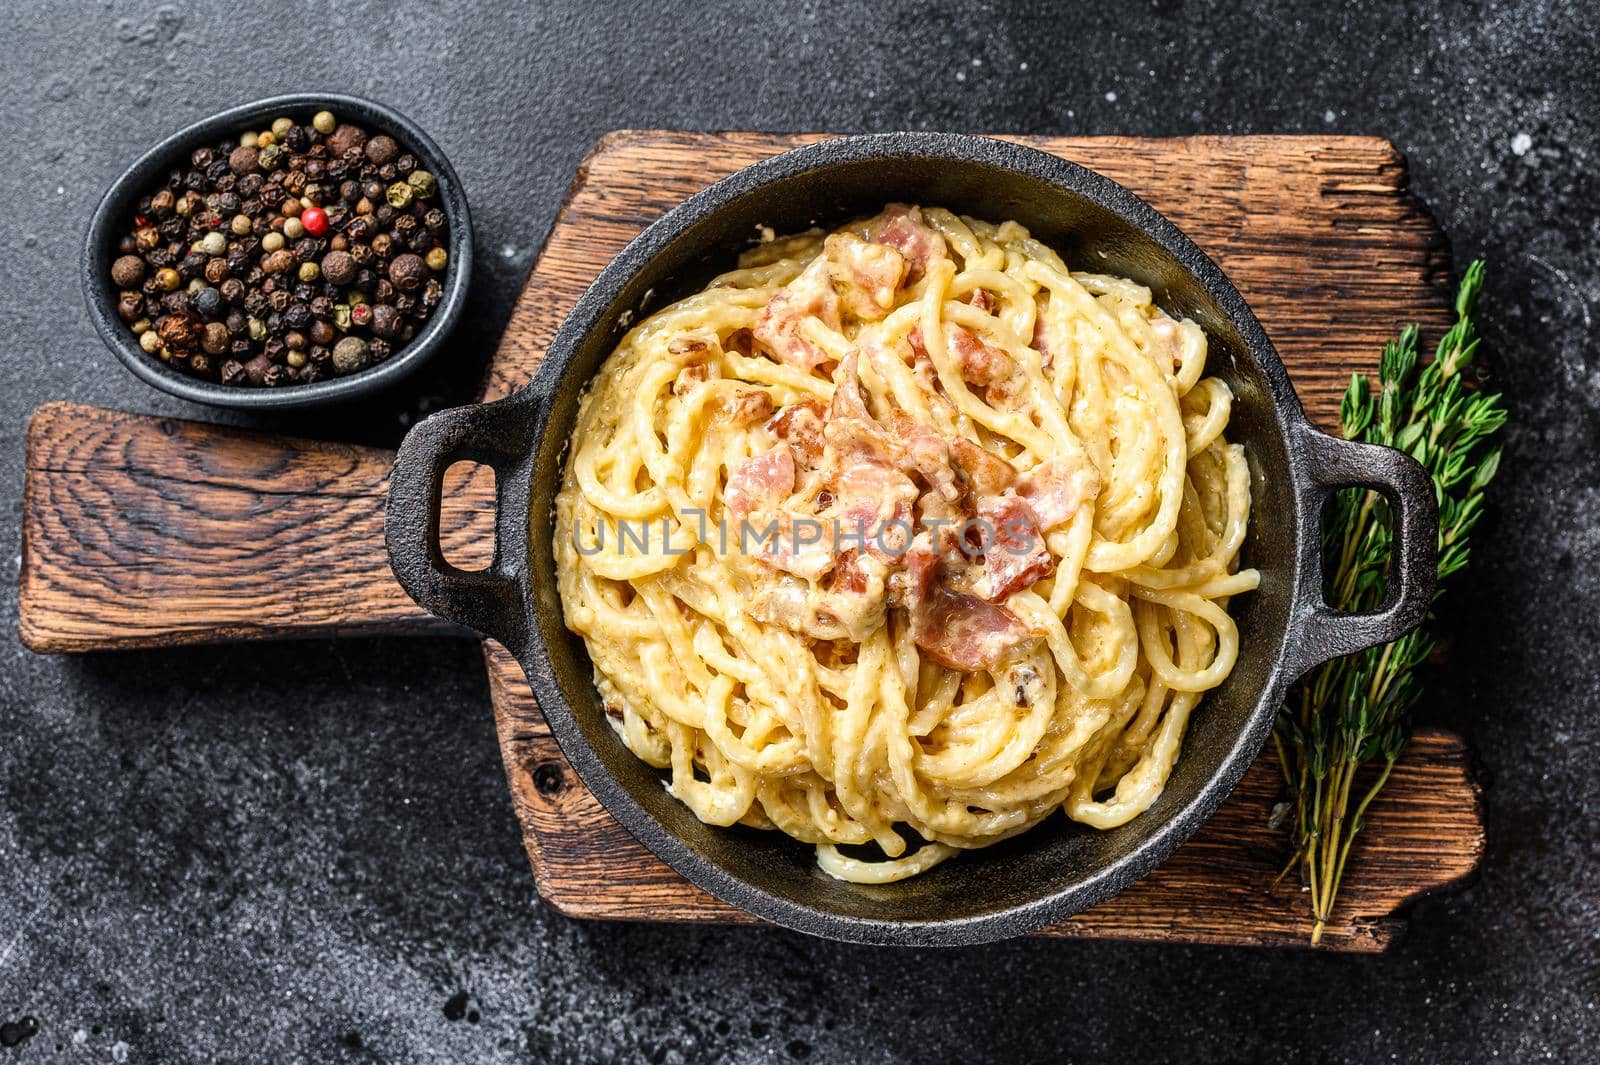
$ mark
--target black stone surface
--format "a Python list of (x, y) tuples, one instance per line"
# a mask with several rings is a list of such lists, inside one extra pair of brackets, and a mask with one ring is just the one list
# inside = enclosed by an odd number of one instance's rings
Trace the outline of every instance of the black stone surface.
[(334, 419), (259, 424), (389, 444), (422, 412), (466, 399), (580, 155), (611, 127), (1171, 133), (1330, 130), (1388, 135), (1411, 157), (1413, 185), (1465, 258), (1485, 253), (1494, 266), (1484, 308), (1492, 361), (1513, 413), (1506, 463), (1470, 576), (1450, 591), (1448, 664), (1432, 685), (1423, 716), (1466, 733), (1492, 779), (1490, 847), (1480, 882), (1465, 894), (1417, 905), (1410, 938), (1381, 958), (1035, 940), (938, 954), (838, 946), (774, 931), (583, 925), (552, 914), (535, 897), (506, 796), (476, 647), (467, 642), (354, 641), (50, 659), (0, 647), (0, 1062), (906, 1060), (1591, 1060), (1600, 1032), (1600, 856), (1595, 602), (1600, 551), (1600, 351), (1594, 341), (1600, 249), (1600, 53), (1585, 6), (1381, 3), (1240, 9), (1236, 4), (753, 6), (443, 5), (51, 3), (8, 11), (0, 135), (0, 472), (11, 511), (0, 544), (15, 569), (24, 418), (47, 398), (210, 418), (137, 384), (103, 350), (81, 306), (74, 272), (83, 225), (104, 185), (151, 140), (222, 105), (295, 88), (343, 89), (393, 103), (421, 122), (451, 155), (473, 199), (481, 264), (468, 320), (434, 370), (407, 392)]

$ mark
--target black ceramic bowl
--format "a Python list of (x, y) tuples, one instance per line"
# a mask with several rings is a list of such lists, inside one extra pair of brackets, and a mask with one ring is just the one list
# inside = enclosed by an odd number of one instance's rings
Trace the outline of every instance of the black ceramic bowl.
[[(1423, 619), (1432, 592), (1436, 527), (1431, 484), (1422, 468), (1397, 451), (1327, 437), (1311, 429), (1272, 345), (1231, 283), (1176, 227), (1120, 186), (1072, 163), (1017, 145), (976, 137), (915, 133), (855, 137), (819, 143), (757, 163), (690, 198), (642, 233), (602, 272), (556, 335), (533, 382), (502, 402), (441, 412), (413, 428), (400, 450), (393, 473), (386, 528), (392, 566), (408, 592), (435, 613), (493, 636), (519, 657), (553, 733), (586, 785), (645, 846), (707, 891), (760, 917), (806, 932), (853, 941), (931, 945), (971, 944), (1029, 932), (1094, 904), (1125, 888), (1165, 858), (1210, 815), (1257, 756), (1288, 685), (1307, 669), (1331, 657), (1389, 640)], [(936, 204), (992, 220), (1017, 219), (1074, 265), (1125, 276), (1150, 286), (1166, 311), (1199, 321), (1211, 340), (1209, 372), (1221, 375), (1237, 395), (1228, 434), (1247, 447), (1255, 504), (1243, 560), (1263, 574), (1260, 589), (1233, 602), (1241, 649), (1236, 669), (1199, 707), (1165, 791), (1148, 811), (1120, 828), (1097, 832), (1058, 815), (1011, 841), (966, 854), (902, 883), (870, 887), (833, 881), (816, 868), (811, 850), (778, 833), (707, 827), (664, 790), (661, 775), (627, 752), (605, 721), (582, 642), (564, 628), (554, 575), (551, 513), (581, 391), (636, 315), (695, 290), (728, 266), (759, 224), (785, 233), (876, 211), (889, 200)], [(1384, 492), (1399, 516), (1393, 586), (1385, 607), (1371, 615), (1337, 615), (1322, 602), (1318, 526), (1327, 493), (1349, 484)], [(466, 574), (445, 564), (437, 543), (441, 473), (458, 457), (489, 463), (497, 473), (498, 518), (495, 558), (484, 572)]]
[[(396, 382), (419, 367), (441, 346), (461, 312), (472, 268), (471, 218), (460, 180), (437, 145), (411, 120), (389, 107), (360, 98), (332, 93), (302, 93), (273, 97), (231, 108), (180, 130), (151, 149), (122, 174), (103, 197), (90, 222), (83, 259), (82, 281), (91, 317), (102, 338), (126, 367), (148, 384), (190, 401), (234, 408), (288, 410), (346, 401), (372, 394)], [(308, 384), (269, 388), (223, 386), (171, 368), (143, 351), (132, 332), (116, 313), (117, 292), (109, 273), (119, 239), (129, 225), (138, 199), (159, 186), (170, 168), (186, 165), (193, 150), (287, 115), (303, 120), (323, 108), (370, 131), (390, 133), (437, 178), (439, 197), (449, 221), (449, 258), (441, 304), (414, 339), (385, 361), (359, 373)]]

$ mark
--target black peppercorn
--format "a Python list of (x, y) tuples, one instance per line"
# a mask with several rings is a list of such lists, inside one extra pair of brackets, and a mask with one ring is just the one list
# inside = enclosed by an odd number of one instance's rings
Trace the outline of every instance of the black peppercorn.
[(340, 251), (330, 251), (321, 260), (321, 275), (330, 285), (347, 285), (353, 280), (359, 268), (356, 260), (351, 253)]
[(256, 170), (258, 163), (258, 150), (254, 146), (242, 145), (232, 150), (227, 161), (228, 167), (238, 174), (243, 175)]
[(215, 287), (206, 287), (197, 291), (193, 297), (193, 308), (202, 318), (213, 319), (223, 313), (224, 301), (220, 292)]
[(412, 253), (407, 253), (396, 257), (390, 265), (388, 273), (389, 279), (401, 292), (413, 292), (421, 288), (427, 280), (427, 268), (422, 258)]
[(330, 152), (339, 157), (347, 157), (348, 152), (355, 151), (357, 160), (361, 157), (361, 151), (365, 146), (368, 138), (364, 129), (349, 123), (341, 123), (328, 135), (327, 144)]
[[(431, 178), (391, 135), (363, 130), (323, 112), (307, 127), (282, 118), (255, 139), (226, 138), (194, 149), (185, 165), (165, 172), (163, 185), (138, 198), (136, 223), (118, 237), (111, 275), (118, 292), (116, 311), (140, 334), (145, 350), (177, 369), (226, 384), (266, 386), (301, 383), (356, 371), (384, 359), (413, 336), (442, 300), (443, 250), (449, 220), (439, 207), (425, 208)], [(307, 205), (323, 209), (314, 234), (301, 216)], [(418, 272), (415, 252), (429, 255)]]
[(230, 339), (229, 330), (227, 326), (219, 322), (211, 322), (206, 325), (202, 333), (201, 342), (202, 347), (205, 352), (212, 355), (221, 355), (228, 350)]
[(157, 331), (162, 342), (171, 353), (189, 353), (199, 346), (202, 324), (192, 314), (177, 312), (164, 317), (157, 325)]
[(111, 269), (111, 277), (116, 286), (123, 289), (134, 289), (142, 282), (145, 272), (145, 261), (135, 255), (124, 255), (114, 262)]
[(372, 307), (371, 316), (371, 328), (373, 333), (380, 338), (392, 338), (398, 334), (402, 324), (400, 312), (390, 304), (377, 304)]
[(331, 361), (335, 373), (343, 375), (359, 371), (369, 365), (370, 353), (368, 342), (358, 337), (350, 336), (340, 340), (334, 348)]

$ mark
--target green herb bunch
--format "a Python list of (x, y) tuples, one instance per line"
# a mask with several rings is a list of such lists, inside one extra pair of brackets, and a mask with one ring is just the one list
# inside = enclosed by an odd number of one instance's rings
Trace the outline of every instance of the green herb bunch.
[[(1411, 712), (1423, 691), (1418, 671), (1435, 646), (1426, 624), (1394, 642), (1326, 663), (1301, 680), (1278, 716), (1274, 738), (1288, 787), (1293, 852), (1283, 874), (1297, 870), (1310, 895), (1315, 945), (1331, 916), (1353, 842), (1362, 829), (1366, 810), (1387, 781), (1408, 740)], [(1482, 513), (1484, 492), (1498, 468), (1500, 452), (1493, 440), (1507, 417), (1499, 395), (1478, 391), (1463, 377), (1479, 345), (1472, 313), (1485, 274), (1482, 260), (1473, 263), (1462, 279), (1455, 302), (1456, 322), (1440, 341), (1432, 361), (1419, 361), (1417, 326), (1408, 326), (1383, 351), (1376, 394), (1364, 375), (1353, 375), (1340, 409), (1345, 438), (1395, 447), (1414, 457), (1434, 479), (1439, 518), (1436, 603), (1448, 578), (1468, 565), (1470, 534)], [(1387, 587), (1392, 531), (1388, 505), (1380, 493), (1352, 488), (1330, 498), (1322, 526), (1326, 602), (1338, 611), (1365, 612), (1379, 607)]]

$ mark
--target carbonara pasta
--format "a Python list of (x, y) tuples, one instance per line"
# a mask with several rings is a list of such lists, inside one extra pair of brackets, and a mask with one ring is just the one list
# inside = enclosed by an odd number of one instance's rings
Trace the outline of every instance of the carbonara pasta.
[(1074, 272), (1016, 222), (993, 224), (939, 209), (895, 206), (832, 232), (766, 238), (707, 288), (654, 314), (627, 333), (584, 399), (556, 507), (555, 552), (566, 623), (585, 640), (609, 719), (632, 753), (668, 773), (668, 790), (708, 824), (776, 829), (815, 847), (821, 869), (846, 881), (883, 883), (918, 874), (957, 853), (1021, 833), (1058, 810), (1089, 827), (1113, 828), (1144, 812), (1164, 788), (1197, 701), (1229, 675), (1239, 647), (1227, 600), (1258, 585), (1258, 574), (1236, 564), (1251, 511), (1244, 449), (1224, 439), (1233, 395), (1220, 378), (1204, 377), (1207, 339), (1195, 322), (1167, 317), (1145, 287), (1116, 277)]

